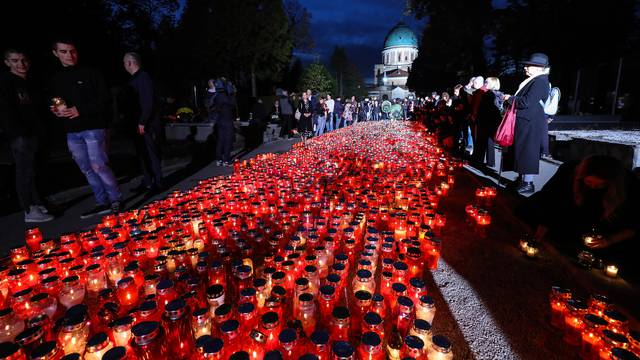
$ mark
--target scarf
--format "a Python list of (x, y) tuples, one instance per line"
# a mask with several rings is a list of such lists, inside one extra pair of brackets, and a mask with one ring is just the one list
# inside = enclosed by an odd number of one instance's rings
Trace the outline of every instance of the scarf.
[(518, 88), (518, 89), (514, 95), (514, 96), (518, 95), (518, 94), (522, 88), (523, 88), (536, 77), (543, 75), (548, 75), (550, 70), (546, 69), (545, 70), (538, 74), (534, 76), (531, 76), (527, 78), (522, 82), (520, 84)]

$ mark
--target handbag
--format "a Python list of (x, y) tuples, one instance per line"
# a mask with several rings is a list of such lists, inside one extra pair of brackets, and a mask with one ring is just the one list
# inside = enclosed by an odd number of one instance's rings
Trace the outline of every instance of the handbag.
[(509, 108), (505, 113), (501, 122), (496, 132), (494, 139), (495, 143), (503, 147), (507, 147), (513, 145), (515, 128), (516, 117), (515, 98), (514, 100)]
[(296, 111), (294, 115), (294, 116), (296, 120), (300, 120), (301, 116), (301, 113), (299, 109), (296, 109)]

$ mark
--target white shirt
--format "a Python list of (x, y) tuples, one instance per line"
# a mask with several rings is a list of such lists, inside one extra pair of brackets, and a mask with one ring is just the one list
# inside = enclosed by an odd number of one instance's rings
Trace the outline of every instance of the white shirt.
[(326, 106), (327, 104), (328, 112), (333, 113), (334, 111), (334, 107), (335, 103), (333, 99), (328, 99), (330, 100), (326, 100), (325, 102)]

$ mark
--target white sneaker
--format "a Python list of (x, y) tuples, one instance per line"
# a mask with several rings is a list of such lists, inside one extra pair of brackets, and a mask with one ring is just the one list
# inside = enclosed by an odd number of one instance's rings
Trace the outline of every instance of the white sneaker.
[(43, 205), (35, 205), (35, 207), (37, 207), (40, 211), (41, 213), (45, 214), (49, 214), (49, 212), (47, 208)]
[(29, 223), (46, 222), (53, 220), (55, 218), (51, 215), (42, 213), (40, 209), (36, 206), (31, 206), (29, 212), (25, 213), (25, 222)]

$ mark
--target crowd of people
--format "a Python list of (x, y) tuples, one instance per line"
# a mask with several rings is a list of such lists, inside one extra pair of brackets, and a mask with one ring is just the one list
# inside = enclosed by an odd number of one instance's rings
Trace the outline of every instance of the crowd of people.
[[(382, 101), (375, 97), (358, 99), (354, 96), (343, 99), (340, 95), (334, 99), (330, 93), (322, 94), (308, 89), (299, 96), (294, 93), (289, 94), (286, 90), (278, 90), (276, 99), (271, 109), (270, 121), (281, 126), (280, 137), (285, 138), (298, 134), (304, 139), (342, 128), (358, 122), (369, 121), (391, 120), (391, 115), (383, 110)], [(414, 102), (408, 98), (403, 100), (395, 99), (394, 102), (401, 105), (404, 119), (411, 118), (414, 108)]]
[[(37, 165), (35, 158), (47, 129), (45, 122), (52, 117), (60, 121), (64, 130), (68, 150), (93, 191), (95, 206), (82, 214), (81, 218), (121, 211), (124, 205), (122, 192), (109, 163), (107, 146), (108, 140), (108, 119), (111, 103), (109, 88), (99, 69), (79, 63), (79, 53), (73, 40), (60, 38), (52, 42), (52, 55), (59, 61), (59, 68), (46, 83), (37, 83), (31, 72), (31, 61), (25, 52), (16, 48), (7, 49), (4, 53), (4, 61), (9, 71), (0, 75), (0, 116), (3, 135), (8, 139), (16, 168), (15, 177), (16, 191), (26, 222), (45, 222), (53, 219), (37, 190), (36, 181)], [(158, 142), (162, 128), (158, 112), (158, 99), (152, 77), (143, 69), (140, 55), (131, 52), (123, 55), (123, 70), (130, 75), (118, 100), (120, 113), (127, 125), (127, 132), (133, 142), (143, 175), (143, 180), (135, 190), (156, 193), (164, 186)]]
[(515, 170), (519, 175), (517, 191), (522, 194), (530, 194), (536, 191), (533, 184), (534, 176), (539, 173), (539, 161), (541, 157), (550, 157), (548, 138), (548, 125), (553, 114), (545, 114), (545, 105), (548, 100), (551, 88), (548, 77), (550, 70), (550, 66), (547, 55), (536, 53), (523, 63), (526, 77), (513, 95), (502, 93), (499, 77), (473, 76), (465, 86), (459, 84), (453, 87), (452, 95), (445, 91), (440, 95), (435, 92), (429, 97), (420, 100), (417, 111), (417, 117), (437, 133), (444, 147), (463, 156), (467, 156), (472, 166), (482, 170), (487, 166), (491, 167), (495, 166), (495, 148), (494, 137), (503, 117), (503, 113), (513, 105), (516, 110), (516, 117), (513, 147), (503, 149), (503, 170)]

